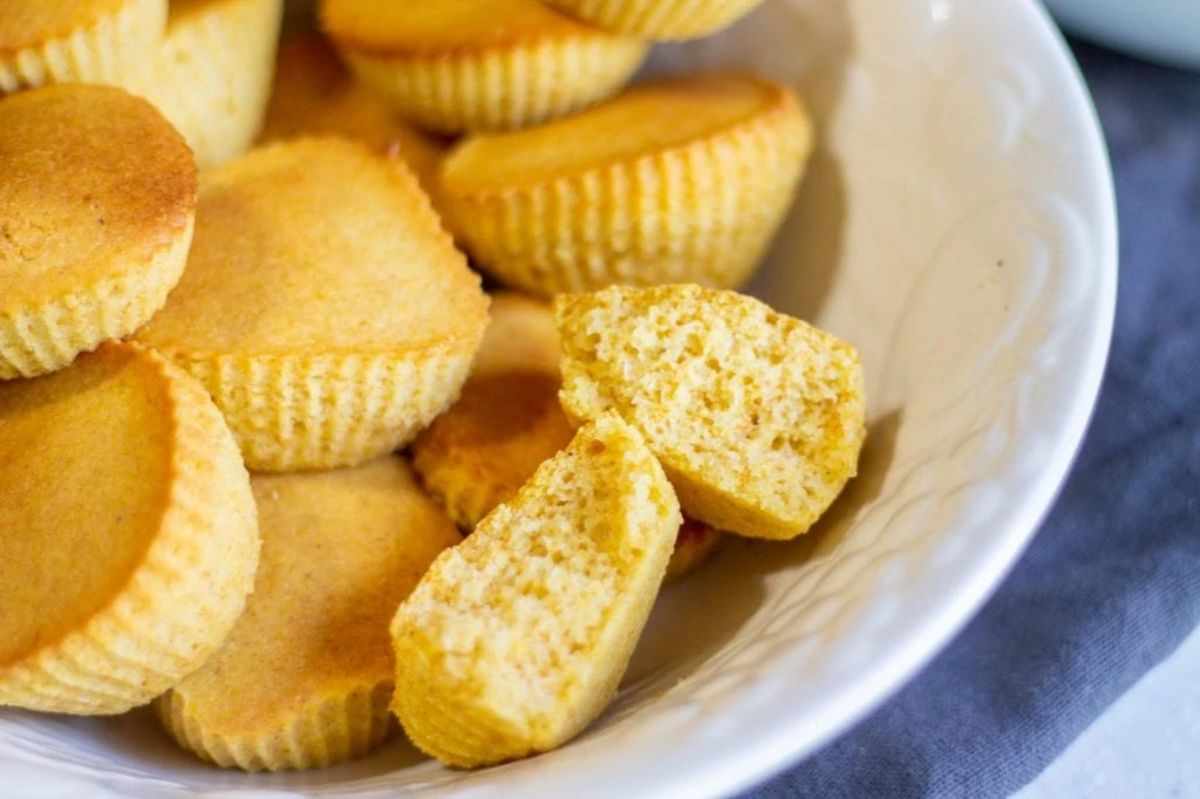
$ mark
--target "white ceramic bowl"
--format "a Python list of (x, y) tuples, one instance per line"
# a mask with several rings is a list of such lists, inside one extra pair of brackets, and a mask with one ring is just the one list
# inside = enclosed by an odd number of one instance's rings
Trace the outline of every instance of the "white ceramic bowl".
[(1169, 63), (1200, 70), (1200, 0), (1046, 0), (1047, 4), (1063, 24), (1073, 32), (1124, 51)]
[(1063, 44), (1035, 0), (770, 0), (759, 12), (718, 40), (661, 49), (655, 69), (691, 69), (732, 65), (762, 70), (801, 87), (821, 122), (821, 148), (777, 247), (752, 289), (775, 305), (823, 324), (860, 346), (869, 379), (871, 433), (860, 476), (814, 534), (791, 544), (735, 542), (700, 574), (663, 594), (616, 705), (589, 732), (560, 751), (477, 773), (451, 772), (421, 758), (402, 740), (358, 764), (306, 774), (247, 775), (204, 767), (173, 749), (141, 712), (117, 720), (49, 718), (11, 711), (0, 713), (0, 792), (6, 796), (185, 796), (392, 795), (398, 787), (471, 797), (700, 796), (730, 792), (765, 777), (843, 730), (891, 693), (956, 632), (997, 584), (1027, 542), (1054, 497), (1084, 431), (1107, 353), (1115, 294), (1116, 248), (1111, 180), (1093, 110)]

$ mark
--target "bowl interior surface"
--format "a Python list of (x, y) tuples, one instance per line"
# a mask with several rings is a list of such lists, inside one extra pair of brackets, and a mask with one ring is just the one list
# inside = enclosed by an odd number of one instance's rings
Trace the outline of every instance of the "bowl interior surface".
[(859, 475), (814, 532), (792, 543), (732, 541), (696, 575), (663, 593), (614, 706), (588, 733), (558, 752), (476, 773), (446, 771), (399, 739), (365, 762), (305, 774), (248, 775), (206, 767), (174, 749), (143, 710), (118, 719), (73, 719), (0, 711), (0, 778), (9, 786), (36, 786), (38, 794), (284, 796), (297, 792), (361, 796), (400, 787), (471, 796), (656, 795), (705, 795), (737, 789), (818, 746), (880, 702), (957, 630), (1014, 561), (1052, 499), (1084, 430), (1107, 352), (1116, 277), (1115, 228), (1110, 176), (1092, 109), (1063, 45), (1033, 0), (903, 0), (771, 0), (745, 21), (713, 40), (659, 47), (649, 70), (676, 72), (732, 67), (757, 70), (798, 87), (818, 121), (820, 142), (799, 197), (751, 291), (776, 307), (830, 329), (860, 348), (868, 380), (870, 427)]

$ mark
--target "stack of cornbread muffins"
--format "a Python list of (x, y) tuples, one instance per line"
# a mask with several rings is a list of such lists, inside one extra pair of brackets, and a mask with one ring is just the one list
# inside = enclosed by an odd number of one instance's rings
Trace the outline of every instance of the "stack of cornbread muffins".
[(217, 765), (253, 770), (313, 769), (364, 756), (401, 726), (416, 746), (450, 766), (474, 768), (551, 750), (583, 731), (612, 701), (663, 581), (684, 577), (726, 536), (787, 540), (808, 531), (854, 474), (865, 433), (862, 367), (851, 345), (740, 293), (786, 214), (812, 146), (812, 125), (791, 89), (748, 73), (681, 76), (627, 86), (654, 42), (711, 35), (750, 12), (758, 0), (322, 0), (319, 34), (279, 40), (283, 0), (6, 0), (0, 4), (0, 531), (0, 705), (64, 714), (115, 715), (149, 703), (178, 745)]

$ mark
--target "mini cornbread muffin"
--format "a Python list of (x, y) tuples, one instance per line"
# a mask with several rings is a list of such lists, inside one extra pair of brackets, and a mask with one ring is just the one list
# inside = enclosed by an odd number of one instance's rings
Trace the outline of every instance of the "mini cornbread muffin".
[(163, 33), (168, 7), (168, 0), (5, 0), (0, 9), (0, 94), (56, 83), (96, 83), (123, 86), (140, 85), (153, 65)]
[(451, 152), (443, 167), (443, 191), (455, 228), (480, 265), (500, 281), (543, 295), (594, 289), (617, 283), (647, 285), (688, 281), (727, 289), (744, 283), (761, 259), (790, 204), (812, 146), (811, 122), (790, 89), (753, 77), (727, 74), (669, 79), (634, 87), (608, 102), (570, 118), (523, 131), (474, 136)]
[(50, 86), (0, 98), (0, 379), (35, 376), (63, 368), (81, 352), (93, 349), (103, 341), (129, 335), (163, 305), (183, 270), (192, 233), (197, 197), (196, 168), (186, 143), (151, 104), (109, 86)]
[(372, 153), (364, 144), (334, 138), (293, 140), (268, 146), (206, 174), (202, 180), (196, 236), (184, 277), (163, 310), (136, 335), (200, 378), (226, 416), (251, 469), (269, 471), (328, 468), (359, 463), (406, 444), (456, 398), (487, 324), (487, 299), (461, 253), (454, 248), (411, 172), (402, 162)]
[(560, 297), (555, 306), (564, 351), (562, 404), (573, 420), (589, 420), (615, 411), (642, 433), (673, 483), (685, 513), (716, 528), (756, 538), (788, 539), (806, 531), (835, 499), (848, 479), (854, 476), (865, 433), (865, 401), (861, 366), (855, 349), (830, 334), (779, 313), (750, 297), (687, 284), (649, 288), (613, 287), (597, 293)]
[(623, 85), (644, 60), (649, 45), (638, 39), (611, 34), (579, 22), (534, 0), (423, 0), (419, 2), (380, 2), (376, 0), (321, 0), (322, 25), (357, 74), (415, 122), (431, 130), (444, 133), (517, 128), (560, 117), (612, 94)]
[(542, 0), (547, 3), (606, 30), (656, 40), (684, 40), (704, 37), (715, 33), (734, 23), (762, 3), (762, 0)]
[(167, 730), (181, 746), (216, 764), (252, 771), (319, 768), (366, 755), (393, 727), (388, 708), (392, 693), (394, 665), (388, 627), (398, 604), (408, 595), (437, 555), (460, 540), (454, 526), (421, 490), (405, 460), (386, 455), (359, 468), (288, 475), (256, 475), (251, 479), (262, 533), (262, 555), (254, 592), (226, 643), (203, 665), (153, 705)]
[(199, 168), (209, 169), (245, 152), (258, 135), (268, 101), (281, 20), (283, 0), (172, 0), (165, 37), (146, 93), (191, 144)]
[(494, 295), (490, 310), (491, 319), (471, 373), (458, 400), (413, 442), (414, 465), (432, 494), (440, 500), (457, 525), (469, 531), (496, 506), (512, 497), (541, 464), (567, 446), (575, 431), (560, 407), (557, 394), (560, 386), (558, 337), (552, 312), (546, 303), (513, 293)]
[(248, 475), (224, 421), (200, 384), (153, 352), (128, 343), (108, 343), (61, 372), (31, 380), (0, 383), (0, 571), (4, 593), (0, 627), (0, 704), (58, 713), (115, 714), (146, 703), (200, 666), (221, 643), (242, 611), (257, 568), (259, 539)]
[[(558, 401), (560, 349), (554, 314), (546, 302), (513, 292), (493, 294), (489, 325), (460, 398), (412, 443), (413, 462), (428, 488), (462, 529), (471, 531), (493, 508), (511, 499), (541, 464), (568, 446), (575, 432)], [(667, 580), (679, 579), (704, 561), (719, 539), (719, 533), (705, 525), (685, 519), (667, 570)]]
[(679, 506), (663, 471), (637, 432), (614, 416), (605, 416), (583, 427), (565, 450), (542, 465), (515, 497), (492, 512), (462, 544), (442, 554), (398, 611), (391, 627), (398, 669), (393, 709), (413, 742), (425, 752), (452, 766), (478, 767), (553, 749), (582, 731), (611, 702), (661, 584), (680, 522)]
[(311, 35), (291, 38), (280, 45), (273, 89), (261, 136), (263, 142), (315, 135), (334, 135), (360, 140), (379, 152), (396, 153), (412, 168), (426, 191), (436, 203), (436, 177), (443, 151), (441, 143), (427, 136), (407, 123), (376, 94), (352, 77), (322, 37)]

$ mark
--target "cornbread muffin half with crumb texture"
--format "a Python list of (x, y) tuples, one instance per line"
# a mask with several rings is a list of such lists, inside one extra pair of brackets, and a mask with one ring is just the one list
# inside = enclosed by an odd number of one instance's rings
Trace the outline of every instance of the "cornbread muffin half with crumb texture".
[(672, 487), (638, 433), (611, 414), (584, 426), (564, 451), (545, 463), (511, 501), (496, 508), (461, 545), (443, 553), (397, 612), (391, 628), (398, 666), (393, 708), (412, 741), (423, 751), (454, 767), (478, 767), (553, 749), (581, 732), (612, 700), (660, 586), (681, 518)]
[(92, 83), (127, 87), (140, 85), (152, 68), (163, 33), (168, 11), (168, 0), (5, 0), (0, 12), (0, 94), (56, 83)]
[(154, 69), (148, 81), (146, 93), (190, 143), (200, 169), (211, 168), (245, 152), (259, 134), (269, 96), (282, 15), (283, 0), (172, 0), (166, 31)]
[(614, 32), (662, 41), (695, 39), (715, 34), (737, 21), (761, 4), (763, 0), (542, 0), (549, 4), (597, 26)]
[(392, 692), (394, 665), (388, 627), (397, 605), (411, 592), (437, 554), (461, 540), (451, 522), (422, 491), (406, 461), (386, 455), (357, 468), (285, 475), (255, 475), (251, 480), (261, 525), (262, 553), (254, 591), (244, 613), (221, 648), (200, 668), (155, 702), (155, 711), (179, 745), (218, 765), (253, 771), (324, 767), (366, 755), (394, 728), (388, 708)]
[(192, 237), (197, 195), (196, 167), (186, 143), (151, 104), (110, 86), (50, 86), (0, 98), (0, 380), (41, 375), (65, 367), (81, 352), (95, 349), (102, 341), (128, 336), (160, 309), (181, 276)]
[(712, 74), (661, 80), (633, 87), (611, 100), (572, 117), (522, 131), (478, 135), (462, 141), (445, 160), (442, 174), (444, 195), (456, 232), (481, 266), (500, 282), (542, 295), (598, 289), (611, 284), (653, 285), (688, 281), (725, 289), (741, 286), (761, 260), (789, 207), (813, 146), (812, 122), (790, 89), (754, 76)]
[(203, 176), (196, 235), (185, 275), (163, 310), (136, 335), (202, 380), (226, 416), (252, 470), (285, 471), (355, 465), (406, 444), (457, 397), (486, 326), (488, 301), (477, 278), (446, 234), (411, 171), (398, 160), (379, 156), (360, 143), (327, 137), (270, 144)]
[(559, 297), (555, 309), (564, 350), (562, 404), (570, 417), (586, 421), (615, 411), (641, 432), (670, 477), (686, 513), (717, 528), (756, 538), (788, 539), (806, 531), (828, 507), (855, 472), (865, 433), (865, 400), (861, 364), (853, 347), (832, 335), (773, 310), (753, 298), (690, 284), (649, 288), (613, 287), (599, 292)]
[(146, 703), (196, 669), (219, 647), (243, 609), (257, 568), (259, 539), (249, 479), (232, 436), (201, 384), (153, 352), (133, 344), (109, 342), (62, 371), (35, 379), (0, 383), (0, 572), (4, 593), (0, 627), (0, 704), (56, 713), (117, 714)]
[(321, 0), (321, 24), (355, 72), (415, 122), (430, 130), (446, 133), (517, 128), (560, 117), (610, 95), (624, 85), (644, 60), (649, 46), (640, 39), (615, 35), (582, 23), (535, 0), (430, 0), (384, 3), (373, 0)]
[(444, 151), (443, 144), (412, 126), (374, 92), (354, 79), (322, 37), (309, 35), (289, 38), (279, 48), (273, 88), (261, 136), (262, 142), (316, 135), (334, 135), (359, 140), (381, 153), (397, 154), (410, 166), (438, 208), (437, 174)]

